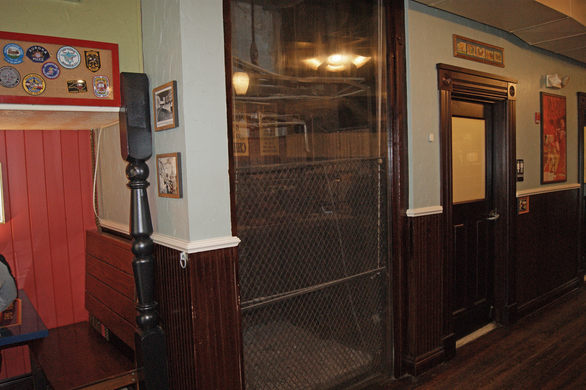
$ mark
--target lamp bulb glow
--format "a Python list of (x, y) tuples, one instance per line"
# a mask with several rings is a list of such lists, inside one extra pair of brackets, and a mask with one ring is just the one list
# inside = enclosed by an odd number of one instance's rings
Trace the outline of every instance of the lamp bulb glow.
[(249, 75), (245, 72), (235, 72), (232, 79), (235, 92), (238, 95), (242, 95), (246, 94), (247, 91), (249, 86), (250, 80)]

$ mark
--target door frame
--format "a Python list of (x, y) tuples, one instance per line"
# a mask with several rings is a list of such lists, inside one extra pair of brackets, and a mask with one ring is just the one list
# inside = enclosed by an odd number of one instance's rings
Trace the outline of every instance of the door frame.
[(584, 171), (585, 167), (585, 152), (584, 144), (585, 140), (584, 127), (586, 127), (586, 92), (578, 92), (577, 95), (578, 108), (577, 106), (578, 118), (578, 181), (580, 185), (579, 196), (579, 203), (580, 239), (578, 240), (579, 250), (578, 273), (578, 277), (583, 280), (586, 268), (586, 253), (584, 252), (586, 249), (586, 237), (583, 236), (586, 234), (586, 222), (584, 219), (586, 215), (584, 208), (586, 204), (584, 197), (586, 193), (586, 188)]
[(443, 249), (445, 258), (443, 272), (444, 277), (443, 292), (443, 341), (446, 354), (449, 358), (455, 354), (456, 339), (452, 314), (454, 277), (453, 272), (454, 256), (453, 245), (454, 241), (453, 228), (452, 196), (451, 103), (454, 98), (493, 105), (493, 144), (494, 152), (493, 188), (494, 206), (499, 212), (501, 217), (495, 224), (493, 285), (494, 293), (495, 321), (506, 325), (515, 322), (517, 309), (515, 289), (515, 255), (510, 249), (514, 248), (516, 205), (516, 109), (517, 81), (507, 77), (444, 64), (437, 64), (438, 78), (438, 87), (440, 94), (440, 156), (441, 204), (443, 208)]
[[(387, 134), (386, 155), (387, 197), (386, 201), (388, 225), (387, 250), (388, 262), (385, 310), (383, 373), (384, 377), (401, 377), (405, 372), (405, 365), (403, 359), (407, 329), (407, 304), (406, 299), (408, 244), (409, 230), (406, 212), (408, 208), (409, 194), (407, 103), (407, 78), (405, 24), (405, 2), (401, 0), (382, 0), (386, 25), (386, 43), (385, 47), (386, 65), (386, 84), (382, 87), (387, 96), (386, 107), (385, 130)], [(230, 193), (231, 228), (233, 236), (237, 236), (236, 204), (235, 199), (235, 167), (233, 149), (233, 110), (234, 106), (232, 80), (232, 25), (230, 0), (223, 0), (225, 72), (228, 155), (228, 165)], [(239, 359), (242, 385), (244, 383), (243, 374), (243, 353), (241, 347)], [(240, 333), (240, 305), (235, 310)]]

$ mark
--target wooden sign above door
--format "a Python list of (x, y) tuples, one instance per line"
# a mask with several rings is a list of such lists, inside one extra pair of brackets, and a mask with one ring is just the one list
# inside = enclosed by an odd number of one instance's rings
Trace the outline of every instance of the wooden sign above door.
[(504, 48), (484, 43), (454, 34), (453, 37), (453, 48), (454, 56), (495, 66), (504, 67)]
[(0, 31), (0, 103), (100, 106), (120, 107), (118, 52), (118, 44), (45, 36), (6, 32)]

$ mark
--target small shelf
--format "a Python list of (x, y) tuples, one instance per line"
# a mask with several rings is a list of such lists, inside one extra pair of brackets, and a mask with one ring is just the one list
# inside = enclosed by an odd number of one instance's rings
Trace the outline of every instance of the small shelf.
[(110, 126), (118, 122), (120, 107), (87, 106), (47, 105), (15, 104), (0, 104), (0, 130), (85, 130)]

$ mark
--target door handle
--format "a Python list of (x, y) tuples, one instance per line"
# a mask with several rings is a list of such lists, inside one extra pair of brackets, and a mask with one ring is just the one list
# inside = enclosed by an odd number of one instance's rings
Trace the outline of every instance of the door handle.
[(495, 221), (499, 219), (500, 218), (500, 214), (498, 213), (496, 209), (490, 211), (488, 216), (486, 217), (485, 218), (486, 221)]

